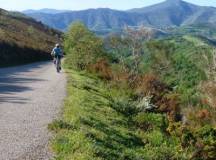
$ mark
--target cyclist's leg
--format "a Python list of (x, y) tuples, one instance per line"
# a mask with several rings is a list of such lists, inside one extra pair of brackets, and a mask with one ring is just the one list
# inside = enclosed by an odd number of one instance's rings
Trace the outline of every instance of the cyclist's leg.
[(61, 71), (61, 57), (59, 57), (59, 68)]
[(57, 59), (55, 55), (53, 58), (53, 62), (56, 66), (56, 59)]
[(61, 58), (57, 57), (56, 68), (58, 73), (60, 70), (60, 59)]

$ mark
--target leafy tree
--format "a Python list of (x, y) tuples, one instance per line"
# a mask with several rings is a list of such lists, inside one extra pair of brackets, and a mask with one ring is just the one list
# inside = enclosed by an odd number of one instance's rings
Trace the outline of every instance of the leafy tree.
[(122, 36), (117, 35), (113, 34), (108, 37), (108, 45), (107, 45), (109, 49), (110, 50), (111, 50), (114, 55), (118, 60), (123, 71), (126, 72), (128, 71), (128, 67), (126, 63), (126, 59), (129, 55), (130, 57), (129, 41), (129, 39)]
[(141, 27), (137, 29), (133, 29), (128, 27), (125, 27), (124, 32), (129, 43), (128, 44), (129, 48), (130, 48), (133, 61), (133, 65), (134, 67), (133, 72), (135, 72), (135, 73), (140, 69), (138, 69), (141, 62), (141, 57), (144, 51), (143, 46), (144, 42), (150, 40), (154, 35), (154, 34), (153, 30), (150, 29), (143, 26), (141, 26)]
[(77, 22), (72, 24), (68, 32), (67, 33), (66, 32), (64, 45), (66, 53), (68, 53), (68, 61), (71, 66), (76, 69), (83, 70), (87, 68), (90, 65), (96, 62), (98, 58), (100, 58), (103, 54), (104, 53), (103, 48), (103, 41), (99, 38), (94, 35), (95, 34), (88, 30), (86, 26), (80, 22)]

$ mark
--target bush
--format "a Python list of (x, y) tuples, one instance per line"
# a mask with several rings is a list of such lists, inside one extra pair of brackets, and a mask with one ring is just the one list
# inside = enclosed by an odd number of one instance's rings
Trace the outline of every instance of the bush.
[(111, 107), (115, 109), (117, 111), (127, 116), (131, 116), (139, 112), (138, 111), (138, 110), (134, 104), (135, 103), (131, 100), (127, 98), (129, 97), (114, 97), (109, 100), (113, 103), (111, 103)]
[(207, 98), (206, 98), (203, 104), (206, 105), (208, 105), (214, 108), (216, 107), (216, 86), (214, 81), (210, 82), (212, 81), (208, 82), (203, 82), (201, 86), (202, 86), (201, 88), (203, 93), (207, 96), (205, 97), (209, 97)]
[(193, 159), (211, 160), (214, 160), (216, 157), (216, 129), (211, 127), (210, 125), (207, 125), (197, 130), (195, 134), (196, 136), (197, 141), (196, 145), (196, 149), (193, 155)]
[(133, 118), (134, 123), (135, 121), (136, 126), (144, 130), (144, 131), (159, 130), (157, 129), (164, 131), (165, 131), (168, 125), (167, 126), (167, 122), (165, 116), (161, 114), (149, 113), (139, 113), (138, 115)]
[(99, 78), (103, 79), (104, 80), (111, 80), (113, 78), (112, 71), (111, 67), (107, 60), (104, 58), (100, 59), (96, 62), (97, 63), (91, 65), (88, 69), (91, 73), (92, 72), (98, 74)]
[(146, 74), (142, 76), (137, 76), (135, 80), (133, 81), (134, 83), (136, 93), (141, 96), (152, 95), (153, 97), (153, 101), (156, 102), (160, 99), (162, 98), (162, 96), (170, 90), (168, 86), (165, 83), (161, 82), (157, 76), (153, 74)]
[(158, 105), (159, 105), (159, 108), (158, 109), (160, 112), (167, 113), (169, 121), (172, 122), (177, 122), (182, 120), (182, 118), (180, 108), (180, 104), (179, 95), (174, 93), (170, 93), (165, 95), (164, 95)]
[(187, 111), (187, 119), (191, 126), (193, 126), (195, 128), (199, 128), (205, 126), (207, 124), (213, 124), (213, 117), (211, 112), (210, 114), (210, 110), (206, 109), (201, 109), (203, 108), (199, 109), (201, 108), (197, 106), (190, 109), (185, 110)]
[(175, 93), (172, 93), (172, 92), (168, 85), (167, 85), (159, 80), (155, 75), (151, 74), (147, 74), (143, 76), (140, 76), (134, 81), (136, 85), (136, 89), (135, 89), (138, 96), (152, 96), (152, 103), (157, 106), (157, 110), (158, 112), (167, 113), (170, 121), (179, 121), (181, 120), (180, 109), (180, 104), (179, 95)]

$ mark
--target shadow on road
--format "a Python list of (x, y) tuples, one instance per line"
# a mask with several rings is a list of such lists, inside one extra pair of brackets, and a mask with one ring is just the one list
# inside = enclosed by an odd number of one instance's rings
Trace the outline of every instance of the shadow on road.
[(0, 97), (0, 104), (4, 103), (8, 103), (21, 104), (25, 104), (28, 100), (28, 99), (16, 97), (12, 97), (2, 96), (4, 97)]
[(6, 68), (0, 69), (0, 104), (7, 103), (17, 103), (22, 104), (27, 103), (29, 99), (22, 97), (22, 94), (20, 93), (32, 90), (31, 84), (38, 82), (46, 81), (45, 80), (32, 76), (35, 74), (31, 74), (29, 73), (34, 73), (34, 70), (38, 70), (42, 69), (42, 68), (46, 62), (39, 62), (41, 63), (36, 63), (28, 65), (20, 66), (16, 67)]

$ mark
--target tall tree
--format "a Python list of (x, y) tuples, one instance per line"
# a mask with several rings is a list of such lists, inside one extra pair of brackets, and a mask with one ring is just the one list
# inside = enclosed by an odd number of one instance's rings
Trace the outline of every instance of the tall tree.
[(80, 22), (77, 22), (72, 24), (68, 32), (66, 33), (65, 38), (64, 44), (65, 50), (68, 54), (68, 61), (69, 59), (71, 65), (76, 69), (84, 70), (85, 69), (91, 64), (96, 62), (97, 59), (100, 58), (103, 53), (104, 53), (103, 48), (103, 40), (93, 34), (85, 25)]

